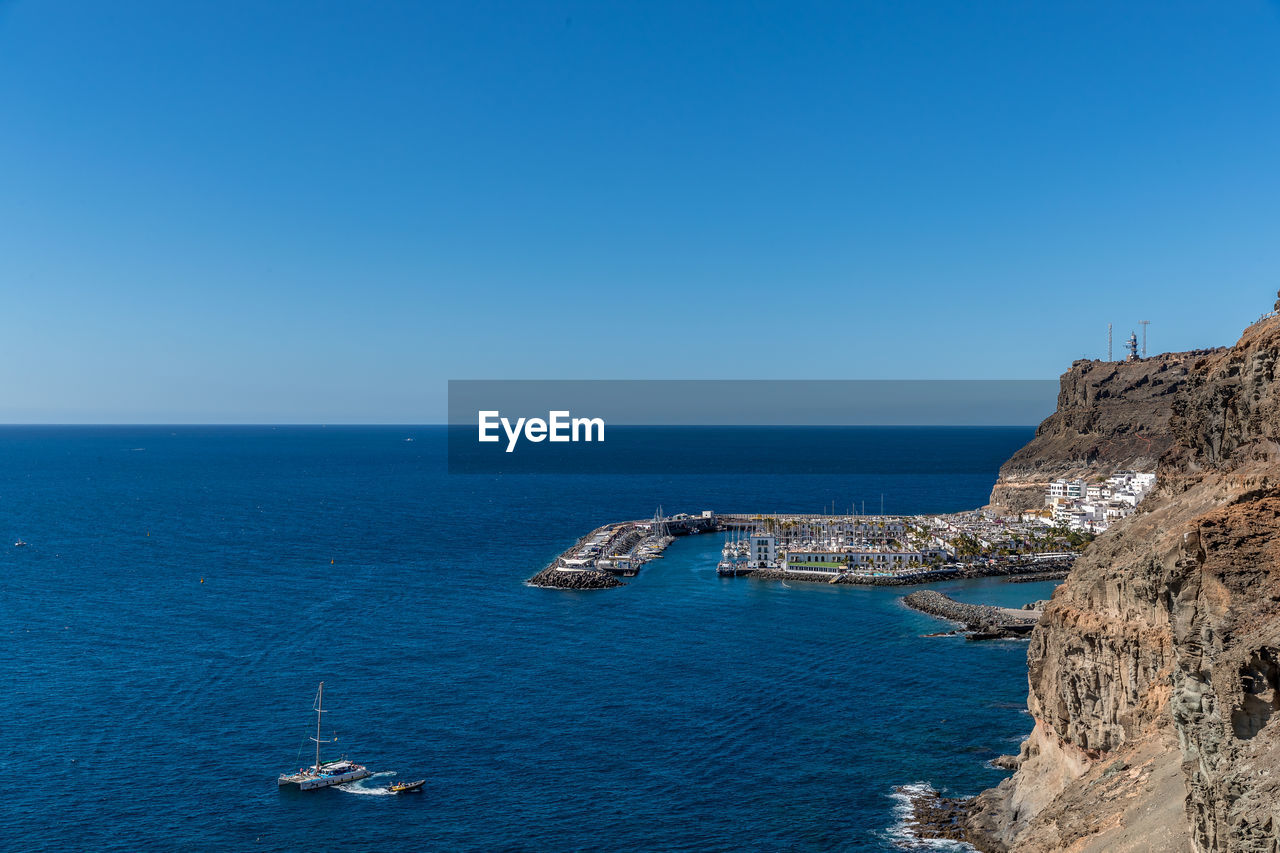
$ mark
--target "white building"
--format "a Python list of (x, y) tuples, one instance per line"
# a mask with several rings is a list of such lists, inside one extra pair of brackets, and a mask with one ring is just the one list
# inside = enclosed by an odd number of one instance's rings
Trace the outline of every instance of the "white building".
[(1072, 480), (1058, 479), (1049, 484), (1046, 503), (1051, 503), (1061, 500), (1078, 499), (1084, 497), (1085, 481), (1078, 479)]
[(844, 550), (830, 551), (808, 550), (787, 552), (784, 567), (788, 570), (832, 571), (848, 568), (893, 570), (904, 568), (913, 563), (922, 564), (924, 555), (918, 551), (876, 550)]
[(1116, 520), (1132, 514), (1140, 500), (1155, 486), (1156, 474), (1125, 471), (1111, 475), (1105, 482), (1086, 485), (1082, 480), (1056, 479), (1046, 490), (1045, 503), (1051, 510), (1052, 523), (1073, 529), (1100, 532)]
[(770, 534), (752, 534), (749, 540), (748, 563), (751, 568), (762, 568), (776, 565), (777, 555), (777, 538)]

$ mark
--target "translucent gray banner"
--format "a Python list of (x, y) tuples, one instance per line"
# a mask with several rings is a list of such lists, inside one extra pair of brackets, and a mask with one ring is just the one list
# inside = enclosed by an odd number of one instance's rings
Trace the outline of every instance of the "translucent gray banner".
[(448, 424), (476, 425), (479, 411), (501, 411), (503, 416), (544, 417), (551, 411), (570, 411), (574, 416), (601, 418), (609, 425), (794, 426), (873, 425), (958, 426), (1036, 425), (1055, 410), (1059, 381), (1053, 380), (451, 380), (448, 384)]
[(655, 474), (990, 473), (1032, 435), (1031, 428), (1055, 410), (1058, 381), (1054, 380), (455, 380), (449, 382), (449, 470), (454, 473), (632, 473)]

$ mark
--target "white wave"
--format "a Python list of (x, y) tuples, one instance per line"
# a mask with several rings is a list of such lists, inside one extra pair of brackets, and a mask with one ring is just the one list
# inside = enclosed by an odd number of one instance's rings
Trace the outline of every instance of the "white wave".
[(976, 848), (966, 842), (944, 839), (920, 838), (917, 833), (919, 826), (914, 809), (913, 798), (938, 793), (928, 782), (917, 782), (897, 787), (889, 797), (895, 802), (892, 810), (896, 819), (895, 823), (884, 831), (884, 838), (898, 848), (904, 850), (922, 850), (945, 851), (949, 853), (977, 853)]
[(363, 779), (339, 785), (333, 787), (339, 790), (354, 794), (379, 796), (392, 795), (392, 792), (383, 785), (372, 786), (368, 784), (371, 780), (396, 775), (396, 771), (379, 771)]

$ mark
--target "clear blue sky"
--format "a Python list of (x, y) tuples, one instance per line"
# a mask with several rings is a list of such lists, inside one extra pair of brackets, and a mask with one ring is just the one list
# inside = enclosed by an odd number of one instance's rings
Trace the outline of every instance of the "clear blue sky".
[(0, 2), (0, 422), (442, 422), (447, 378), (1039, 378), (1057, 376), (1074, 357), (1104, 355), (1106, 322), (1115, 322), (1117, 341), (1148, 318), (1153, 351), (1226, 344), (1272, 303), (1280, 278), (1280, 6), (1273, 2), (634, 2), (73, 2)]

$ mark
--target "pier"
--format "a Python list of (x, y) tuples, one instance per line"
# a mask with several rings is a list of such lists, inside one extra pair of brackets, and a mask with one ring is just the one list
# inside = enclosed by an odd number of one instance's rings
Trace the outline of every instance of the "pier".
[(708, 512), (695, 516), (682, 514), (667, 518), (660, 506), (652, 519), (614, 523), (597, 528), (581, 538), (528, 581), (530, 585), (547, 588), (570, 589), (604, 589), (623, 585), (617, 578), (635, 576), (646, 562), (662, 558), (662, 553), (677, 536), (714, 532), (718, 529), (715, 514)]

